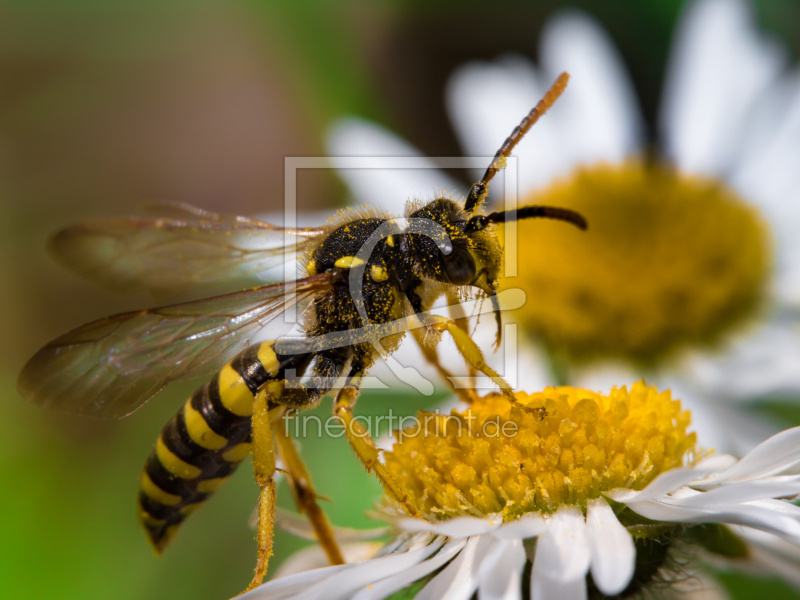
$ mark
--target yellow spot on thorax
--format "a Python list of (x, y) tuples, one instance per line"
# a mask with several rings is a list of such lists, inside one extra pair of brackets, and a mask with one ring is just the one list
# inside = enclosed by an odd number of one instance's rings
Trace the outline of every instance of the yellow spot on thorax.
[(447, 416), (421, 412), (417, 429), (407, 429), (385, 456), (388, 471), (409, 494), (422, 512), (439, 518), (467, 514), (481, 515), (502, 512), (507, 521), (529, 512), (552, 512), (565, 503), (585, 507), (587, 500), (619, 487), (642, 489), (658, 475), (694, 459), (695, 433), (687, 434), (691, 416), (668, 391), (661, 393), (639, 381), (630, 388), (614, 389), (608, 396), (572, 387), (548, 388), (537, 394), (517, 393), (516, 398), (527, 407), (546, 409), (544, 419), (514, 407), (499, 393), (480, 398), (469, 410)]
[(372, 265), (370, 271), (371, 278), (375, 281), (384, 281), (388, 279), (388, 274), (385, 268), (377, 265)]
[(267, 395), (268, 399), (276, 400), (281, 397), (284, 393), (285, 389), (285, 382), (282, 380), (278, 381), (274, 381), (268, 382), (264, 388), (264, 390)]
[(347, 256), (339, 258), (335, 262), (335, 267), (350, 269), (348, 268), (359, 266), (364, 264), (364, 261), (354, 256)]
[(391, 235), (386, 238), (386, 243), (389, 247), (393, 247), (395, 246), (395, 242), (393, 236), (392, 237)]
[(307, 263), (306, 267), (306, 271), (309, 276), (312, 276), (317, 274), (316, 264), (315, 260), (312, 259)]
[(527, 303), (512, 316), (547, 345), (550, 350), (572, 360), (614, 355), (649, 364), (681, 346), (714, 343), (737, 324), (755, 312), (764, 291), (771, 258), (767, 232), (757, 213), (718, 181), (683, 175), (661, 166), (631, 161), (618, 165), (605, 165), (583, 168), (522, 202), (548, 205), (575, 210), (587, 218), (589, 229), (584, 232), (554, 221), (523, 221), (518, 224), (518, 277), (500, 280), (501, 289), (518, 287), (527, 291)]

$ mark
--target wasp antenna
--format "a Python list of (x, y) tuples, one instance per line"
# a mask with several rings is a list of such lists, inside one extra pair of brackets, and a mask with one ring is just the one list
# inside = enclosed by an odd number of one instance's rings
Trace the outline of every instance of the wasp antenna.
[(467, 223), (465, 232), (479, 231), (494, 223), (501, 223), (532, 218), (544, 218), (564, 221), (572, 224), (582, 230), (586, 230), (589, 226), (586, 220), (580, 213), (567, 209), (537, 205), (531, 205), (508, 211), (499, 211), (486, 215), (478, 215), (471, 218)]
[(471, 187), (470, 191), (465, 204), (465, 210), (469, 213), (473, 212), (484, 200), (488, 192), (488, 185), (499, 170), (505, 166), (505, 160), (511, 153), (515, 147), (539, 119), (550, 108), (566, 89), (570, 77), (568, 73), (563, 72), (540, 101), (512, 132), (499, 149), (486, 171), (482, 179)]
[(586, 230), (589, 226), (586, 220), (580, 213), (567, 209), (537, 205), (521, 207), (514, 211), (493, 212), (485, 217), (486, 221), (490, 223), (498, 223), (533, 218), (544, 218), (564, 221), (572, 224), (582, 230)]

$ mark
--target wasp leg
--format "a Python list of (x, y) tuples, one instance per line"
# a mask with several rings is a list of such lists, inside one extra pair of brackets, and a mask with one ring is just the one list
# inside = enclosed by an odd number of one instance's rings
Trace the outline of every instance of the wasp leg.
[(425, 358), (436, 368), (440, 375), (448, 384), (453, 391), (464, 401), (471, 404), (474, 400), (474, 393), (470, 390), (456, 387), (452, 380), (453, 374), (450, 372), (441, 364), (436, 347), (426, 342), (425, 339), (426, 332), (424, 328), (411, 329), (413, 336), (420, 348)]
[(410, 516), (417, 516), (419, 511), (405, 492), (389, 473), (379, 459), (379, 451), (375, 446), (368, 432), (360, 422), (354, 419), (353, 410), (358, 398), (362, 372), (354, 371), (350, 375), (346, 384), (338, 393), (334, 401), (333, 410), (334, 416), (341, 419), (348, 441), (367, 471), (375, 474), (387, 494), (401, 505)]
[(452, 320), (435, 315), (429, 315), (424, 318), (423, 322), (429, 330), (440, 332), (448, 332), (454, 340), (458, 350), (469, 366), (486, 375), (507, 395), (514, 400), (512, 387), (504, 379), (485, 362), (482, 351), (466, 332)]
[(541, 416), (541, 409), (533, 409), (524, 405), (517, 400), (510, 385), (494, 370), (485, 362), (482, 351), (466, 332), (458, 326), (454, 321), (434, 315), (425, 316), (424, 322), (429, 329), (442, 332), (446, 331), (451, 335), (460, 353), (468, 364), (494, 381), (512, 404), (527, 412), (531, 412)]
[(280, 456), (287, 469), (299, 512), (307, 515), (316, 534), (317, 540), (325, 552), (331, 565), (340, 565), (346, 562), (335, 539), (331, 525), (327, 517), (317, 502), (318, 497), (313, 487), (310, 476), (293, 441), (278, 422), (273, 428), (273, 432)]
[(253, 459), (256, 483), (261, 487), (257, 512), (257, 544), (258, 558), (253, 579), (245, 591), (250, 590), (260, 585), (267, 571), (269, 559), (272, 554), (273, 535), (276, 500), (276, 484), (273, 478), (276, 470), (275, 454), (272, 433), (272, 420), (283, 415), (284, 408), (276, 409), (271, 417), (268, 407), (267, 394), (261, 391), (255, 398), (252, 422)]
[[(464, 306), (456, 293), (451, 291), (447, 292), (448, 305), (448, 310), (450, 317), (465, 334), (469, 336), (469, 319), (464, 310)], [(477, 392), (473, 389), (468, 389), (463, 396), (466, 396), (465, 401), (471, 404), (477, 397)], [(473, 380), (477, 375), (477, 371), (472, 365), (468, 363), (468, 376)]]
[[(412, 334), (420, 347), (426, 359), (431, 362), (451, 388), (462, 400), (470, 404), (476, 399), (476, 392), (471, 389), (459, 388), (454, 385), (452, 379), (453, 375), (440, 362), (437, 347), (425, 341), (427, 330), (418, 328), (412, 330)], [(459, 297), (454, 293), (448, 292), (447, 295), (449, 312), (452, 320), (465, 334), (469, 336), (469, 318), (465, 313)], [(476, 372), (472, 365), (468, 363), (468, 376), (474, 379)]]

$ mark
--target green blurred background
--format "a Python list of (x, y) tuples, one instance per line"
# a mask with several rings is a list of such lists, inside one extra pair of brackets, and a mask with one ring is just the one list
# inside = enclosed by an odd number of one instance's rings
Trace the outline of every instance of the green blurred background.
[[(540, 1), (533, 3), (444, 2), (326, 3), (160, 1), (146, 2), (0, 2), (0, 336), (0, 418), (2, 422), (0, 453), (0, 596), (18, 599), (218, 599), (233, 596), (249, 581), (254, 563), (254, 532), (246, 526), (258, 492), (246, 467), (189, 522), (163, 558), (154, 558), (135, 519), (134, 506), (139, 470), (161, 428), (197, 383), (172, 386), (128, 420), (111, 422), (46, 412), (20, 399), (14, 381), (25, 360), (42, 344), (67, 329), (101, 316), (152, 304), (147, 297), (121, 298), (95, 289), (56, 268), (44, 254), (45, 237), (56, 228), (84, 218), (132, 213), (144, 199), (183, 201), (220, 212), (250, 214), (282, 207), (284, 156), (321, 155), (323, 130), (337, 116), (356, 113), (387, 125), (433, 156), (460, 153), (443, 106), (446, 77), (463, 61), (517, 51), (534, 58), (544, 19), (568, 5), (587, 9), (605, 25), (620, 48), (636, 84), (649, 124), (654, 123), (671, 32), (682, 3), (678, 0)], [(335, 524), (362, 527), (376, 525), (364, 515), (379, 495), (378, 485), (364, 474), (343, 439), (306, 439), (301, 444), (319, 491), (333, 499), (328, 511)], [(796, 60), (800, 46), (800, 4), (795, 0), (761, 0), (755, 4), (762, 26), (784, 38)], [(306, 170), (299, 175), (299, 208), (312, 210), (341, 206), (346, 192), (332, 172)], [(736, 598), (800, 597), (779, 584), (730, 575), (724, 578)], [(372, 393), (361, 399), (361, 414), (414, 414), (422, 404), (414, 398)], [(272, 568), (304, 542), (278, 532)], [(281, 487), (281, 505), (291, 506), (287, 489)]]

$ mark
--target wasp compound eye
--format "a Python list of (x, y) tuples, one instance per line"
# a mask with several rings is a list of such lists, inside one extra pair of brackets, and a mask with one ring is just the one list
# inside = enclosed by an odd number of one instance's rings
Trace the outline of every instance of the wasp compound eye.
[(442, 257), (443, 266), (447, 277), (450, 282), (455, 285), (467, 285), (473, 282), (477, 274), (477, 270), (475, 260), (467, 249), (456, 247), (450, 254)]

